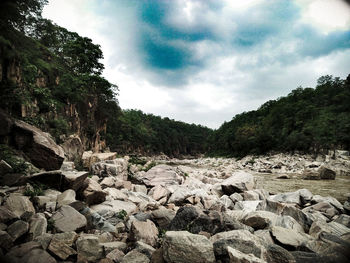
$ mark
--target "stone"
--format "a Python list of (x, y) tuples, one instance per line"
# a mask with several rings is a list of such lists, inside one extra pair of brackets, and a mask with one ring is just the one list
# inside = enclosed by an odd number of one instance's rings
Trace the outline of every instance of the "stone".
[(11, 134), (14, 139), (14, 141), (16, 148), (22, 150), (35, 166), (39, 168), (42, 168), (48, 171), (60, 169), (64, 159), (64, 152), (62, 148), (56, 144), (50, 135), (29, 124), (15, 119), (13, 128)]
[(54, 222), (55, 228), (60, 232), (77, 231), (85, 227), (87, 223), (87, 221), (85, 217), (73, 208), (72, 207), (67, 205), (63, 205), (61, 208), (56, 211), (52, 217), (52, 219)]
[(62, 188), (65, 189), (71, 189), (75, 191), (79, 191), (80, 190), (84, 187), (84, 183), (87, 178), (89, 174), (89, 172), (83, 171), (62, 171), (63, 180), (62, 184)]
[(323, 197), (318, 195), (314, 195), (312, 198), (311, 202), (313, 203), (317, 203), (326, 202), (330, 204), (340, 211), (344, 210), (343, 209), (343, 207), (341, 203), (335, 198), (330, 196), (326, 197)]
[(49, 253), (44, 250), (40, 249), (34, 249), (29, 252), (22, 258), (21, 258), (20, 262), (27, 263), (55, 263), (57, 262)]
[(115, 262), (121, 262), (124, 256), (125, 256), (124, 252), (122, 252), (122, 251), (118, 249), (115, 249), (113, 250), (106, 255), (106, 258), (108, 258), (114, 261)]
[(116, 249), (117, 249), (124, 252), (127, 248), (127, 244), (123, 242), (117, 241), (112, 242), (100, 243), (103, 247), (106, 254), (107, 254), (111, 252)]
[(4, 206), (12, 212), (17, 216), (20, 217), (26, 213), (33, 214), (35, 213), (35, 209), (34, 209), (33, 205), (27, 196), (23, 196), (15, 193), (11, 193), (7, 198)]
[(82, 156), (83, 166), (86, 168), (91, 168), (92, 164), (99, 162), (108, 160), (112, 160), (116, 158), (117, 154), (116, 152), (112, 152), (98, 153), (99, 152), (94, 153), (91, 151), (85, 151)]
[(297, 191), (293, 192), (283, 193), (278, 194), (272, 198), (274, 201), (282, 203), (289, 203), (301, 205), (300, 193)]
[(0, 248), (2, 248), (6, 250), (9, 250), (13, 245), (13, 240), (11, 236), (5, 231), (1, 231), (0, 229)]
[(284, 227), (285, 228), (294, 230), (298, 232), (303, 233), (305, 232), (304, 229), (293, 217), (289, 216), (278, 216), (275, 221), (274, 224), (276, 226)]
[(4, 206), (0, 206), (0, 223), (9, 223), (14, 221), (20, 218), (19, 217), (19, 216), (14, 213), (6, 207)]
[(216, 257), (217, 260), (221, 259), (220, 260), (228, 258), (228, 254), (227, 247), (229, 246), (234, 248), (245, 254), (252, 254), (258, 258), (264, 258), (266, 253), (266, 249), (265, 249), (263, 240), (246, 230), (233, 230), (230, 231), (218, 233), (210, 238), (210, 240), (213, 244)]
[(45, 234), (36, 237), (33, 241), (34, 241), (40, 244), (43, 249), (46, 250), (47, 250), (48, 247), (50, 243), (53, 236), (53, 234), (47, 233), (43, 233)]
[(29, 240), (32, 240), (39, 236), (40, 236), (46, 233), (47, 229), (47, 221), (45, 215), (41, 213), (37, 213), (30, 219), (29, 230)]
[(168, 203), (173, 203), (177, 205), (182, 205), (188, 197), (192, 196), (192, 194), (191, 190), (186, 187), (178, 187), (171, 195), (169, 199), (168, 198)]
[(75, 167), (74, 162), (68, 161), (64, 161), (62, 164), (61, 168), (59, 169), (62, 171), (74, 171)]
[(69, 205), (69, 204), (74, 202), (75, 200), (76, 194), (74, 190), (70, 189), (68, 189), (61, 194), (57, 196), (57, 208), (63, 207), (61, 206), (64, 205)]
[(125, 255), (121, 262), (122, 263), (148, 263), (150, 262), (149, 258), (145, 255), (135, 250), (133, 250), (131, 251)]
[(321, 202), (305, 208), (304, 207), (303, 212), (307, 212), (312, 213), (315, 211), (321, 212), (323, 215), (330, 219), (332, 219), (334, 216), (339, 214), (338, 210), (328, 202)]
[(266, 261), (270, 263), (296, 263), (296, 262), (292, 254), (287, 250), (275, 244), (271, 244), (267, 246), (267, 257)]
[(117, 159), (103, 161), (94, 163), (91, 167), (91, 172), (92, 170), (93, 174), (97, 175), (100, 177), (110, 177), (110, 176), (123, 181), (123, 180), (127, 180), (128, 162), (126, 159), (121, 158), (117, 158)]
[[(119, 190), (115, 188), (106, 188), (103, 190), (107, 193), (106, 200), (110, 201), (111, 200), (119, 200), (126, 201), (128, 200), (128, 196), (121, 190)], [(106, 177), (109, 178), (111, 177)]]
[(333, 170), (329, 168), (325, 167), (321, 167), (318, 172), (319, 172), (320, 176), (320, 179), (327, 180), (334, 180), (336, 176), (336, 172)]
[(254, 212), (249, 212), (245, 217), (243, 221), (244, 224), (254, 228), (256, 230), (260, 229), (264, 229), (272, 225), (276, 222), (278, 216), (275, 214), (271, 212), (265, 211), (256, 211)]
[(186, 231), (168, 231), (165, 235), (163, 242), (163, 255), (166, 262), (171, 263), (185, 263), (189, 262), (196, 263), (211, 263), (215, 262), (215, 258), (214, 254), (213, 245), (205, 236), (201, 235), (192, 234)]
[(308, 241), (309, 239), (305, 234), (303, 235), (294, 230), (281, 227), (277, 226), (273, 226), (271, 229), (271, 234), (275, 240), (283, 246), (288, 248), (289, 247), (297, 248), (301, 246), (303, 243)]
[(79, 136), (77, 135), (70, 135), (61, 145), (62, 149), (63, 149), (65, 154), (66, 160), (75, 162), (79, 162), (83, 159), (82, 158), (84, 151), (84, 146)]
[(8, 234), (12, 237), (13, 241), (17, 240), (20, 237), (26, 233), (27, 233), (28, 229), (29, 229), (29, 225), (27, 222), (20, 220), (19, 220), (8, 226), (7, 230)]
[(181, 175), (180, 176), (181, 172), (170, 166), (166, 165), (156, 165), (146, 172), (145, 174), (141, 174), (141, 175), (137, 177), (137, 179), (147, 186), (151, 187), (159, 185), (165, 186), (168, 185), (176, 185), (184, 183), (184, 179)]
[(58, 233), (56, 234), (52, 237), (56, 240), (63, 243), (68, 246), (71, 247), (74, 243), (76, 240), (78, 236), (74, 231), (68, 231), (70, 232)]
[(147, 187), (144, 185), (134, 185), (133, 187), (133, 191), (135, 192), (139, 192), (142, 193), (147, 194)]
[(350, 216), (348, 215), (343, 214), (341, 215), (334, 221), (341, 224), (349, 228), (350, 228)]
[(107, 193), (103, 191), (101, 187), (96, 181), (92, 180), (89, 178), (87, 178), (85, 182), (87, 185), (87, 186), (83, 192), (83, 196), (86, 203), (89, 205), (99, 204), (105, 201)]
[(61, 259), (64, 260), (66, 260), (69, 256), (77, 254), (77, 252), (72, 248), (59, 239), (54, 236), (53, 237), (48, 247), (48, 250), (50, 250), (50, 251)]
[(57, 200), (57, 196), (61, 194), (61, 192), (54, 189), (48, 189), (44, 190), (44, 195), (45, 197), (49, 197), (50, 199), (50, 201), (52, 201), (56, 202)]
[(156, 249), (151, 246), (145, 243), (138, 241), (137, 241), (135, 245), (135, 250), (145, 255), (150, 259), (151, 259), (152, 255), (155, 251), (155, 250)]
[(149, 195), (151, 195), (154, 200), (158, 201), (162, 199), (163, 198), (167, 198), (170, 193), (169, 193), (168, 189), (160, 185), (157, 185), (151, 189), (149, 193)]
[(245, 201), (260, 200), (259, 194), (253, 190), (249, 190), (251, 191), (244, 191), (242, 195), (243, 195), (243, 198)]
[(131, 239), (134, 240), (141, 241), (154, 247), (157, 243), (158, 235), (159, 233), (157, 228), (153, 222), (149, 220), (145, 222), (144, 222), (136, 220), (132, 222), (130, 232)]
[(87, 207), (78, 211), (85, 216), (87, 220), (87, 228), (90, 229), (96, 229), (108, 232), (116, 232), (116, 227), (114, 226), (110, 223), (102, 216), (96, 212)]
[(7, 174), (7, 173), (11, 173), (13, 169), (12, 169), (11, 165), (8, 164), (5, 160), (1, 160), (0, 163), (0, 175)]
[(131, 214), (136, 211), (137, 207), (134, 203), (126, 201), (114, 200), (110, 200), (112, 201), (106, 201), (100, 204), (91, 206), (90, 208), (99, 213), (102, 211), (110, 211), (114, 213), (117, 213), (123, 210), (124, 210), (128, 213), (126, 214)]
[(239, 251), (229, 246), (227, 248), (228, 256), (229, 254), (230, 263), (237, 263), (241, 262), (250, 263), (263, 263), (267, 261), (261, 260), (261, 259), (256, 257), (252, 254), (246, 254)]
[[(47, 203), (51, 202), (51, 198), (46, 196), (35, 196), (33, 199), (35, 205), (40, 209), (45, 209)], [(56, 206), (56, 201), (55, 203), (55, 208)]]
[(106, 177), (100, 182), (100, 186), (103, 188), (109, 187), (113, 187), (115, 184), (117, 179), (114, 177)]
[(104, 257), (104, 253), (103, 246), (100, 244), (97, 236), (89, 235), (85, 235), (79, 237), (76, 242), (77, 251), (78, 255), (78, 260), (85, 260), (94, 262)]
[(341, 224), (334, 221), (329, 223), (325, 222), (327, 221), (319, 220), (315, 220), (312, 224), (310, 228), (309, 233), (310, 235), (316, 238), (318, 237), (320, 233), (325, 232), (330, 233), (334, 235), (339, 237), (345, 234), (350, 232), (350, 228), (347, 227)]
[(256, 182), (255, 178), (250, 174), (246, 172), (240, 171), (239, 172), (235, 172), (232, 176), (226, 179), (222, 182), (220, 183), (223, 193), (230, 196), (231, 195), (236, 192), (241, 193), (245, 191), (252, 190), (255, 188)]
[(162, 229), (168, 229), (169, 226), (174, 217), (175, 217), (176, 213), (175, 211), (162, 207), (158, 209), (151, 212), (151, 215), (152, 221), (156, 222), (158, 226)]
[(252, 201), (239, 201), (235, 203), (234, 211), (235, 210), (243, 210), (247, 212), (252, 212), (258, 210), (264, 210), (266, 204), (264, 200), (256, 200)]
[(25, 177), (26, 181), (24, 182), (32, 182), (45, 185), (51, 188), (57, 189), (60, 190), (62, 185), (63, 178), (62, 171), (60, 170), (50, 170), (52, 171), (47, 171), (35, 173)]
[(259, 238), (263, 240), (266, 245), (273, 244), (274, 244), (274, 242), (272, 238), (269, 230), (265, 229), (266, 230), (260, 230), (254, 231), (254, 235), (258, 236)]
[(234, 194), (230, 195), (230, 199), (235, 203), (239, 201), (243, 201), (243, 198), (241, 194), (237, 193), (232, 193)]

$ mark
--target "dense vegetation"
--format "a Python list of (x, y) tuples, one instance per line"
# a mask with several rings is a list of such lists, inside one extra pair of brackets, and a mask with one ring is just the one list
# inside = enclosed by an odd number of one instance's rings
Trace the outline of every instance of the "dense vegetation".
[[(206, 148), (206, 141), (212, 130), (206, 127), (199, 125), (189, 124), (182, 122), (172, 120), (168, 118), (163, 118), (150, 114), (146, 114), (138, 110), (125, 110), (118, 120), (115, 127), (110, 126), (108, 129), (108, 134), (111, 138), (107, 138), (110, 146), (119, 152), (129, 152), (147, 153), (149, 154), (161, 152), (171, 156), (186, 155), (194, 155), (205, 152)], [(113, 134), (113, 130), (118, 132)]]
[(329, 76), (324, 76), (319, 78), (315, 89), (309, 88), (298, 88), (292, 91), (288, 96), (266, 102), (258, 110), (246, 112), (237, 115), (229, 122), (223, 124), (213, 135), (210, 139), (210, 147), (209, 151), (211, 155), (242, 156), (249, 154), (262, 154), (272, 151), (292, 152), (297, 151), (317, 153), (322, 150), (331, 150), (337, 148), (350, 149), (350, 74), (346, 80)]

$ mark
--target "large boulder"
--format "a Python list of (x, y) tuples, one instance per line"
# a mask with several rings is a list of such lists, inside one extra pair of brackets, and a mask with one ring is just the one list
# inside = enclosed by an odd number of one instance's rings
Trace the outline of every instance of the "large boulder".
[(63, 205), (60, 209), (56, 211), (52, 218), (55, 227), (58, 232), (77, 231), (85, 227), (87, 223), (87, 221), (85, 217), (72, 207), (67, 205)]
[(181, 176), (181, 171), (170, 166), (166, 165), (157, 165), (150, 169), (150, 170), (143, 174), (139, 174), (136, 178), (147, 186), (151, 187), (159, 185), (165, 186), (166, 185), (171, 185), (182, 184), (184, 180), (183, 176)]
[(135, 220), (131, 223), (130, 235), (132, 240), (142, 241), (143, 242), (152, 246), (153, 247), (157, 244), (158, 234), (158, 230), (154, 223), (152, 221), (148, 220), (146, 222)]
[(289, 229), (277, 226), (273, 226), (271, 229), (271, 234), (276, 241), (287, 249), (292, 247), (292, 248), (296, 249), (300, 247), (310, 239), (312, 238), (306, 235), (307, 234), (300, 233), (292, 229)]
[(128, 172), (127, 171), (128, 167), (128, 163), (127, 159), (119, 158), (116, 159), (103, 161), (95, 163), (91, 166), (92, 173), (101, 177), (112, 176), (121, 180), (127, 180), (127, 176)]
[(27, 196), (23, 196), (19, 194), (13, 193), (11, 193), (6, 200), (4, 206), (14, 214), (19, 217), (20, 217), (25, 213), (29, 215), (29, 214), (33, 215), (35, 212), (34, 206)]
[(171, 263), (185, 263), (189, 262), (196, 263), (211, 263), (215, 262), (215, 258), (213, 249), (213, 245), (205, 236), (201, 235), (192, 234), (186, 231), (168, 231), (165, 235), (163, 242), (163, 255), (166, 262)]
[(85, 182), (85, 183), (87, 186), (83, 192), (82, 194), (85, 201), (88, 205), (98, 204), (103, 202), (107, 199), (106, 198), (107, 193), (103, 191), (99, 183), (89, 178), (87, 178)]
[(83, 235), (77, 239), (76, 244), (78, 255), (78, 261), (83, 261), (81, 262), (87, 261), (92, 262), (96, 262), (100, 259), (104, 257), (104, 251), (103, 247), (100, 243), (98, 237), (93, 235)]
[(252, 190), (255, 188), (256, 182), (255, 178), (249, 173), (242, 171), (238, 171), (240, 172), (235, 172), (232, 176), (224, 180), (224, 181), (220, 183), (223, 193), (229, 196), (236, 192), (241, 193), (245, 191)]
[(72, 189), (75, 191), (77, 191), (84, 187), (84, 182), (87, 178), (89, 174), (88, 172), (82, 171), (62, 171), (63, 179), (62, 186), (60, 187), (64, 190), (65, 189)]
[(65, 155), (65, 156), (68, 161), (79, 162), (83, 159), (82, 158), (84, 151), (84, 146), (79, 136), (77, 135), (70, 135), (61, 145), (62, 149), (63, 148)]
[(12, 134), (13, 140), (17, 149), (22, 150), (35, 166), (47, 170), (53, 170), (60, 169), (64, 159), (64, 152), (62, 148), (55, 143), (53, 139), (50, 135), (31, 125), (22, 121), (15, 120), (12, 129)]
[(91, 151), (85, 151), (82, 156), (83, 166), (90, 169), (92, 165), (93, 164), (99, 162), (108, 160), (112, 160), (116, 158), (117, 154), (116, 152), (95, 153), (94, 153)]
[(334, 180), (336, 176), (336, 172), (328, 167), (322, 166), (322, 167), (315, 171), (316, 170), (305, 170), (303, 173), (303, 179), (308, 180)]

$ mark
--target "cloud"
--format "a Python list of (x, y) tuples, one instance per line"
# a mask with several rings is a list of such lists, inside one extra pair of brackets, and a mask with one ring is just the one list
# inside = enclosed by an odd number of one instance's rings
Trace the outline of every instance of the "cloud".
[[(61, 25), (91, 38), (102, 46), (105, 57), (105, 76), (120, 87), (120, 103), (123, 108), (139, 108), (146, 112), (194, 123), (199, 123), (213, 127), (217, 127), (224, 121), (230, 120), (235, 114), (245, 111), (255, 109), (266, 101), (285, 95), (300, 85), (307, 86), (314, 86), (318, 77), (325, 74), (346, 77), (350, 66), (350, 12), (350, 8), (340, 0), (253, 0), (237, 1), (225, 0), (221, 1), (183, 0), (90, 0), (86, 1), (50, 0), (50, 4), (45, 10), (45, 15)], [(331, 16), (335, 19), (324, 19)]]

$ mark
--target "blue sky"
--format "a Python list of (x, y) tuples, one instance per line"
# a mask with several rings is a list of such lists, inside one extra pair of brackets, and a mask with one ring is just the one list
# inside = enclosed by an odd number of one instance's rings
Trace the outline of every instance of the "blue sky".
[(299, 86), (314, 86), (318, 77), (328, 74), (345, 78), (350, 72), (350, 7), (345, 1), (334, 0), (195, 0), (51, 0), (44, 10), (44, 16), (52, 20), (56, 23), (91, 39), (101, 45), (105, 57), (104, 62), (106, 68), (104, 75), (109, 81), (118, 85), (120, 90), (119, 101), (122, 108), (133, 108), (187, 122), (201, 124), (217, 129), (224, 121), (229, 121), (235, 114), (255, 109), (268, 100), (284, 96)]

